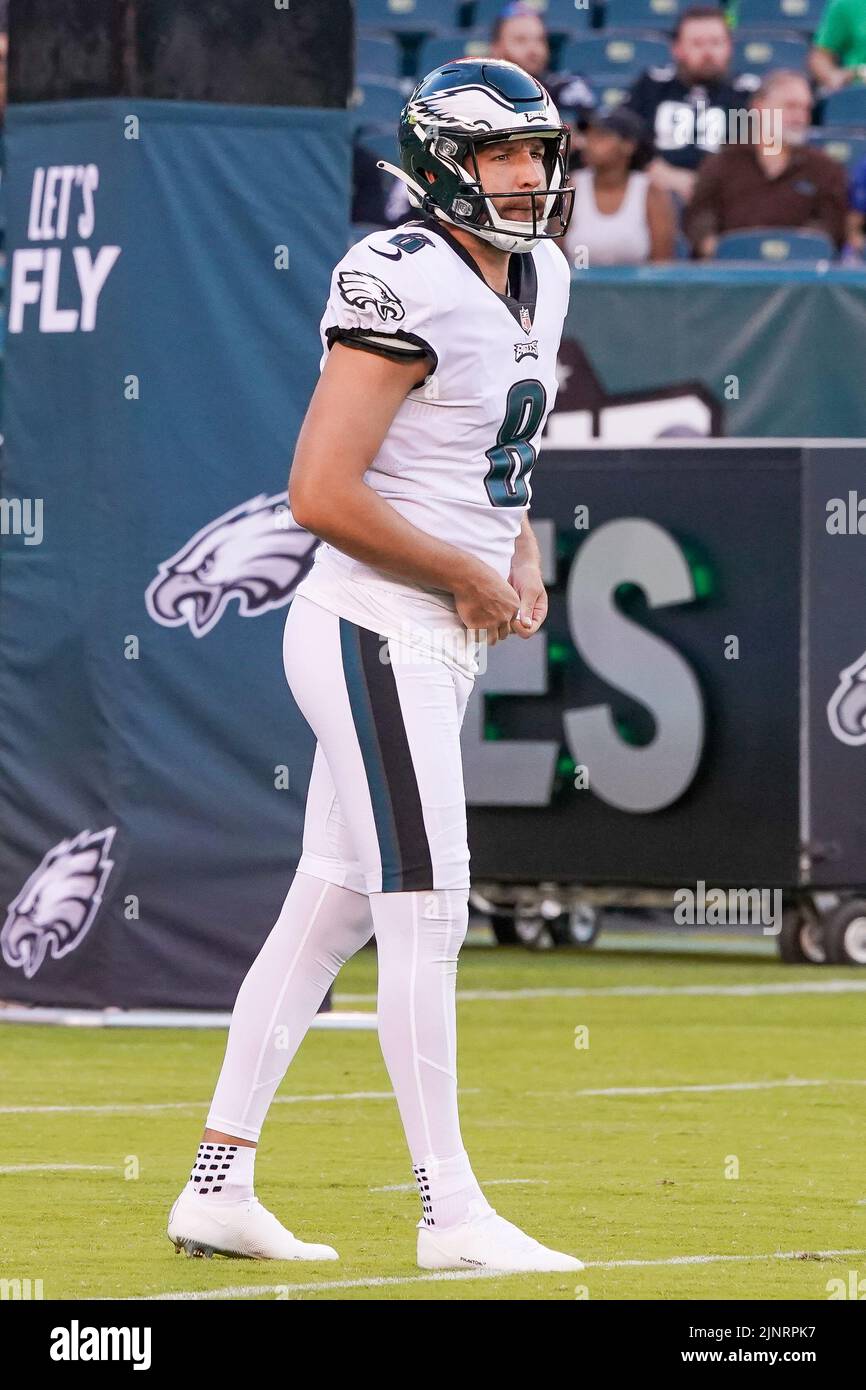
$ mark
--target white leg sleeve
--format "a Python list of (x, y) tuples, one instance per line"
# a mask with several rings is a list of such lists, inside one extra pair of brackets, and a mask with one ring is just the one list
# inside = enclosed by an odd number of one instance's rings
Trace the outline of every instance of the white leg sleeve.
[(373, 894), (370, 901), (375, 926), (378, 955), (378, 1033), (383, 1056), (391, 1078), (413, 1163), (420, 1163), (429, 1155), (450, 1156), (462, 1149), (457, 1102), (455, 991), (458, 953), (468, 927), (468, 895), (459, 889)]
[(298, 871), (295, 876), (278, 919), (241, 986), (233, 1012), (224, 1061), (207, 1120), (208, 1127), (239, 1137), (257, 1141), (271, 1100), (340, 967), (372, 937), (373, 925), (367, 896)]

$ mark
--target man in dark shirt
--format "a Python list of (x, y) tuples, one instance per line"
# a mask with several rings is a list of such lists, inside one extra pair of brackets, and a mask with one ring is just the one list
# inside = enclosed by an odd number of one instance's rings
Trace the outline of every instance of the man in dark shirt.
[(748, 104), (748, 92), (756, 84), (747, 78), (738, 81), (728, 76), (733, 46), (723, 10), (709, 6), (695, 6), (682, 12), (674, 32), (671, 65), (644, 71), (633, 85), (625, 104), (637, 113), (654, 135), (656, 156), (649, 168), (653, 182), (672, 191), (686, 202), (691, 194), (697, 169), (706, 154), (714, 152), (725, 142), (730, 121), (729, 112), (739, 110)]
[(752, 227), (807, 228), (825, 232), (838, 248), (845, 242), (847, 195), (845, 168), (823, 153), (804, 144), (811, 121), (812, 98), (807, 80), (800, 73), (780, 71), (768, 75), (754, 97), (749, 122), (751, 141), (730, 145), (703, 163), (683, 225), (695, 255), (713, 256), (720, 233)]

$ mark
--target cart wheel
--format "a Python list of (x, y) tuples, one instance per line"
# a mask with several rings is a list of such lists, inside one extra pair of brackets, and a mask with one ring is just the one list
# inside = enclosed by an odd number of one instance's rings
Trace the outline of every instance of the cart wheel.
[(846, 901), (828, 915), (824, 923), (824, 932), (828, 959), (834, 964), (866, 966), (866, 899), (855, 899)]
[(806, 964), (825, 964), (828, 958), (824, 924), (810, 903), (800, 903), (784, 909), (782, 923), (778, 939), (778, 948), (781, 959), (787, 963)]
[(515, 945), (520, 943), (515, 924), (514, 912), (497, 912), (490, 914), (489, 920), (497, 942), (501, 945)]
[(556, 945), (578, 947), (586, 950), (595, 943), (601, 928), (603, 912), (589, 904), (582, 903), (573, 907), (569, 912), (563, 913), (547, 926)]
[(514, 926), (517, 940), (526, 947), (533, 950), (548, 949), (554, 944), (549, 930), (550, 924), (541, 913), (526, 913), (516, 912), (514, 920)]

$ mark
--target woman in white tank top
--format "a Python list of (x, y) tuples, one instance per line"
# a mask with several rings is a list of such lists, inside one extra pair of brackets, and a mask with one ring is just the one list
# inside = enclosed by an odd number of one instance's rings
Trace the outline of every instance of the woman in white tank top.
[(592, 117), (586, 134), (584, 165), (572, 178), (575, 189), (574, 213), (566, 236), (560, 244), (571, 266), (578, 268), (641, 264), (648, 261), (663, 261), (673, 259), (675, 239), (675, 215), (670, 193), (652, 185), (642, 167), (651, 155), (642, 121), (636, 114), (622, 107)]

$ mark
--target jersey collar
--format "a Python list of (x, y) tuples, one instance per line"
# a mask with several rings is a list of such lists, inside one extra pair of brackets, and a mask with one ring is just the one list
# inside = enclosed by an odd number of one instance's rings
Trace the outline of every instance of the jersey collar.
[(537, 270), (531, 253), (510, 254), (508, 273), (508, 293), (501, 294), (493, 289), (486, 280), (475, 260), (459, 240), (453, 236), (448, 226), (437, 218), (419, 215), (410, 225), (421, 225), (439, 235), (474, 273), (494, 296), (503, 303), (517, 323), (527, 335), (532, 331), (537, 301)]

